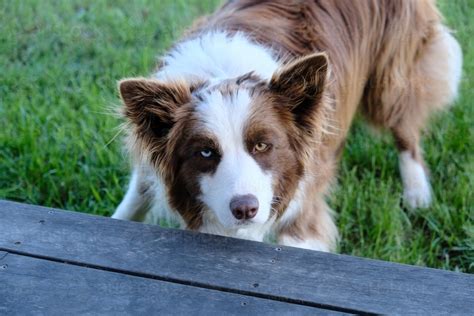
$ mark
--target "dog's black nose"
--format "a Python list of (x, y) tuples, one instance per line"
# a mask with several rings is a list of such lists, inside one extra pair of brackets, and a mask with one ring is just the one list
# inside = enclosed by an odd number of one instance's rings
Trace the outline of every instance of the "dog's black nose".
[(230, 208), (235, 218), (239, 220), (251, 219), (256, 215), (258, 210), (259, 204), (258, 200), (255, 195), (250, 194), (245, 195), (239, 195), (232, 198), (230, 202)]

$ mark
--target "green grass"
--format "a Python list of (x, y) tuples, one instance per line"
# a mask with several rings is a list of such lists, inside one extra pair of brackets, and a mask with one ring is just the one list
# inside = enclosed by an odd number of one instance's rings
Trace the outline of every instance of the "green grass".
[[(141, 1), (125, 1), (2, 1), (0, 8), (0, 198), (109, 216), (122, 197), (127, 183), (129, 160), (122, 150), (121, 136), (117, 137), (119, 120), (109, 113), (111, 105), (117, 104), (116, 81), (123, 77), (149, 74), (153, 69), (157, 56), (164, 52), (194, 18), (213, 9), (219, 1), (181, 0)], [(433, 206), (425, 210), (409, 211), (400, 206), (401, 186), (397, 168), (396, 151), (389, 135), (376, 136), (358, 120), (354, 126), (342, 161), (339, 184), (330, 202), (338, 214), (338, 225), (342, 234), (341, 252), (360, 256), (474, 273), (474, 135), (474, 109), (471, 103), (474, 98), (474, 41), (470, 39), (474, 33), (474, 3), (469, 0), (443, 0), (440, 5), (449, 25), (456, 30), (465, 54), (464, 75), (460, 100), (450, 111), (434, 119), (424, 141), (427, 162), (431, 168), (435, 199)]]

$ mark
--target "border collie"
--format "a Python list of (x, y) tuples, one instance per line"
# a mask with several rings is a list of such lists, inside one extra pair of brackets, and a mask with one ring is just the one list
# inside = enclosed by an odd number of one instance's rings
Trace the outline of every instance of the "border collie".
[(392, 133), (399, 152), (399, 164), (406, 205), (413, 208), (430, 206), (431, 190), (420, 146), (420, 135), (430, 113), (455, 101), (461, 77), (462, 57), (460, 46), (443, 23), (433, 0), (376, 0), (307, 0), (235, 0), (226, 3), (212, 15), (201, 19), (164, 55), (156, 72), (149, 78), (131, 78), (120, 81), (119, 88), (128, 129), (128, 146), (133, 158), (133, 171), (128, 191), (114, 214), (113, 218), (157, 222), (163, 217), (176, 219), (183, 228), (209, 233), (261, 241), (271, 233), (279, 244), (323, 251), (334, 251), (339, 235), (331, 211), (325, 201), (355, 112), (360, 111), (369, 122)]

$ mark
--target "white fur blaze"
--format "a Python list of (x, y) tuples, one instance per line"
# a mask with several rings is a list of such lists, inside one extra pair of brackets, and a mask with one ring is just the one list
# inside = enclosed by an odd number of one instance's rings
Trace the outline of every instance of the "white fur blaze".
[(431, 203), (431, 189), (429, 181), (423, 166), (413, 158), (409, 151), (402, 151), (399, 156), (400, 171), (404, 189), (404, 201), (410, 208), (427, 208)]
[(197, 106), (197, 112), (199, 117), (207, 130), (217, 137), (222, 151), (221, 160), (214, 174), (203, 175), (200, 180), (201, 194), (200, 198), (216, 216), (221, 225), (227, 228), (235, 227), (239, 222), (232, 214), (230, 207), (230, 201), (234, 196), (251, 194), (257, 196), (259, 207), (256, 215), (250, 223), (262, 225), (269, 220), (271, 212), (271, 204), (273, 196), (272, 176), (263, 170), (245, 149), (244, 130), (245, 123), (249, 120), (250, 98), (246, 90), (240, 90), (236, 96), (231, 98), (223, 96), (219, 91), (214, 91), (207, 95), (202, 103)]

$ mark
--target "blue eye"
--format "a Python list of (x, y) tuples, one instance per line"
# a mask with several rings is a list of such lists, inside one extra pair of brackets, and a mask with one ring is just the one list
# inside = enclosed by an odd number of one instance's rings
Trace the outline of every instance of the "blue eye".
[(209, 149), (205, 149), (205, 150), (200, 151), (200, 155), (204, 158), (208, 158), (212, 157), (213, 153), (213, 151)]

